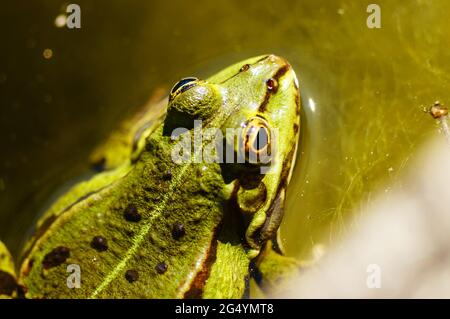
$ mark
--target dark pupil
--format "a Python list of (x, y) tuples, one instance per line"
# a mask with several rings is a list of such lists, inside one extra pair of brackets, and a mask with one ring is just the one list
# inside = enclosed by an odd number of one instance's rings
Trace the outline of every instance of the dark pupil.
[(197, 80), (197, 78), (191, 77), (189, 78), (185, 78), (181, 80), (172, 88), (171, 93), (173, 93), (175, 92), (181, 87), (188, 83), (193, 82)]
[(259, 128), (256, 138), (254, 141), (254, 143), (253, 148), (258, 151), (264, 148), (268, 143), (268, 136), (267, 132), (265, 128)]

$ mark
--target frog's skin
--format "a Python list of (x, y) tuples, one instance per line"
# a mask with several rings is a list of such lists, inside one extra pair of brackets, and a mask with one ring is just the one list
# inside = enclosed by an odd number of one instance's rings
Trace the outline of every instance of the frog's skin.
[[(36, 233), (26, 246), (17, 281), (27, 298), (238, 298), (245, 296), (252, 267), (262, 266), (259, 274), (270, 275), (273, 263), (261, 259), (267, 254), (267, 242), (274, 238), (281, 220), (286, 190), (294, 164), (299, 132), (300, 97), (296, 76), (290, 65), (282, 58), (272, 55), (265, 55), (245, 60), (229, 67), (204, 81), (193, 79), (182, 81), (171, 90), (167, 111), (161, 106), (155, 114), (167, 114), (162, 116), (151, 115), (152, 123), (141, 121), (128, 129), (134, 134), (129, 149), (112, 145), (110, 151), (103, 154), (102, 164), (111, 169), (96, 175), (88, 181), (77, 184), (66, 194), (59, 198), (38, 222)], [(268, 174), (260, 174), (260, 163), (225, 164), (198, 162), (174, 163), (171, 154), (180, 137), (171, 137), (172, 130), (184, 126), (192, 132), (194, 119), (203, 120), (203, 129), (218, 128), (224, 132), (228, 128), (243, 127), (254, 135), (263, 124), (270, 133), (272, 129), (278, 129), (278, 142), (273, 153)], [(78, 265), (81, 272), (81, 284), (79, 288), (68, 288), (68, 282), (76, 282), (73, 265)], [(258, 152), (251, 143), (247, 146), (251, 152)], [(204, 138), (203, 146), (210, 140)]]

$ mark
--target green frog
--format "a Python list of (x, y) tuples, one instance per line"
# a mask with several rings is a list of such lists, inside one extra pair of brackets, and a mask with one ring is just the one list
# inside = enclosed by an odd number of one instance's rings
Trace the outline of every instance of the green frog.
[(249, 280), (262, 284), (274, 283), (281, 270), (297, 268), (296, 261), (283, 256), (277, 234), (283, 213), (286, 191), (294, 165), (299, 137), (300, 117), (300, 98), (297, 78), (290, 64), (283, 58), (273, 55), (263, 55), (237, 63), (204, 80), (186, 77), (173, 86), (168, 97), (157, 103), (151, 102), (138, 116), (124, 124), (93, 156), (95, 167), (102, 171), (75, 185), (49, 208), (38, 221), (35, 233), (26, 245), (17, 275), (5, 246), (0, 245), (0, 295), (12, 297), (21, 296), (28, 298), (239, 298), (248, 296)]

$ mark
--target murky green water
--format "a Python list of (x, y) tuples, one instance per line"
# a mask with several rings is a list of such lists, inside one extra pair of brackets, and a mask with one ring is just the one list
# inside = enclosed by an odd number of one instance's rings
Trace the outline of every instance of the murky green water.
[[(71, 30), (55, 27), (54, 20), (63, 8), (64, 1), (20, 1), (3, 5), (0, 15), (0, 144), (2, 148), (0, 162), (0, 238), (17, 251), (24, 233), (32, 223), (34, 216), (57, 188), (86, 171), (88, 153), (126, 116), (130, 114), (146, 101), (155, 88), (170, 85), (182, 76), (193, 75), (205, 76), (237, 60), (264, 53), (274, 53), (286, 57), (294, 67), (300, 79), (304, 106), (302, 152), (288, 195), (286, 216), (282, 228), (288, 252), (293, 255), (307, 256), (314, 244), (331, 242), (352, 225), (347, 221), (353, 210), (361, 208), (378, 192), (388, 192), (412, 159), (418, 146), (437, 129), (434, 122), (421, 108), (436, 100), (449, 101), (450, 61), (447, 15), (450, 10), (449, 1), (377, 1), (382, 11), (382, 29), (368, 29), (366, 23), (368, 1), (263, 1), (249, 3), (242, 1), (77, 1), (82, 10), (82, 30)], [(44, 59), (44, 49), (52, 49), (52, 58)]]

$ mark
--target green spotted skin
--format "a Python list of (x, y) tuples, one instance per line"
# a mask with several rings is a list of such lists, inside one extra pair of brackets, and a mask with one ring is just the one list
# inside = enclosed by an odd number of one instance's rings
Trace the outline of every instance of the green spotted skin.
[[(171, 93), (165, 117), (145, 135), (141, 129), (130, 156), (112, 170), (100, 173), (88, 181), (78, 184), (55, 202), (38, 223), (36, 233), (26, 246), (18, 280), (28, 298), (238, 298), (246, 296), (251, 263), (259, 254), (267, 241), (274, 237), (281, 220), (286, 188), (293, 168), (299, 133), (300, 98), (296, 76), (290, 65), (282, 58), (272, 55), (265, 55), (245, 60), (229, 67), (206, 80), (194, 80)], [(218, 128), (224, 132), (229, 128), (237, 128), (255, 118), (264, 118), (264, 124), (278, 131), (277, 148), (272, 160), (269, 174), (261, 174), (258, 165), (246, 163), (236, 164), (196, 162), (176, 163), (172, 160), (172, 153), (179, 140), (171, 136), (172, 129), (184, 127), (193, 132), (193, 120), (203, 120), (203, 129)], [(80, 288), (69, 288), (68, 282), (74, 280), (73, 265), (80, 269)]]

